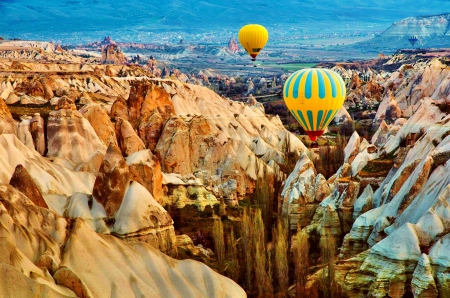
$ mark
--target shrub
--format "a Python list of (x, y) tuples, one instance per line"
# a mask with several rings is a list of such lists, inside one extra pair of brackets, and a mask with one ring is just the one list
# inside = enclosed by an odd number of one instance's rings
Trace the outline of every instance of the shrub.
[(289, 284), (289, 273), (287, 253), (288, 249), (287, 238), (287, 230), (285, 225), (282, 221), (278, 220), (276, 227), (273, 232), (274, 237), (275, 257), (275, 263), (274, 261), (275, 269), (275, 276), (277, 280), (278, 292), (285, 293), (288, 288)]

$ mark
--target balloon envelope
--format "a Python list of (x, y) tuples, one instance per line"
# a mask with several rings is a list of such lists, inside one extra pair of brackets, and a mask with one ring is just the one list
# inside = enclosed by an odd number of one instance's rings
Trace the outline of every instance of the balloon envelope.
[(238, 39), (242, 46), (250, 55), (254, 60), (266, 44), (268, 40), (268, 32), (264, 26), (256, 24), (250, 24), (243, 26), (240, 30), (238, 34)]
[(318, 136), (322, 135), (324, 131), (342, 106), (346, 96), (346, 91), (344, 82), (339, 74), (331, 70), (314, 68), (315, 69), (305, 69), (297, 71), (290, 76), (285, 82), (283, 92), (284, 100), (288, 108), (293, 115), (308, 135), (313, 142)]

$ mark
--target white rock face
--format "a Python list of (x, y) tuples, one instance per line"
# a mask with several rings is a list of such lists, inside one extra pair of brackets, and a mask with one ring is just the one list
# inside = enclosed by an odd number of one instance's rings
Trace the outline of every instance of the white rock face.
[(409, 133), (422, 133), (424, 132), (437, 122), (447, 116), (442, 112), (434, 105), (432, 99), (425, 99), (418, 103), (418, 108), (413, 115), (400, 129), (393, 138), (389, 139), (385, 146), (385, 151), (388, 153), (398, 147), (402, 139), (406, 137)]
[(344, 162), (346, 162), (351, 163), (359, 151), (360, 144), (360, 137), (359, 135), (355, 130), (348, 142), (346, 147), (344, 149)]
[(433, 277), (433, 273), (430, 262), (429, 258), (426, 254), (422, 254), (419, 260), (416, 268), (413, 275), (413, 278), (411, 282), (413, 290), (415, 297), (437, 297), (438, 295), (436, 284)]
[(20, 119), (23, 120), (19, 123), (17, 131), (17, 136), (29, 149), (34, 150), (33, 138), (30, 132), (30, 124), (32, 117), (30, 116), (24, 116)]
[(103, 154), (105, 154), (107, 148), (99, 138), (90, 124), (88, 120), (83, 117), (77, 110), (62, 109), (60, 110), (50, 112), (47, 127), (47, 137), (48, 149), (47, 156), (63, 158), (69, 160), (77, 165), (81, 164), (98, 150)]
[[(351, 164), (352, 172), (352, 176), (354, 176), (362, 169), (366, 166), (368, 162), (376, 158), (377, 156), (377, 152), (373, 149), (373, 153), (369, 153), (370, 147), (366, 147), (366, 148), (358, 153)], [(361, 151), (361, 148), (363, 144), (361, 144), (360, 149)]]
[(371, 248), (371, 252), (385, 257), (389, 259), (402, 261), (409, 260), (416, 260), (420, 257), (421, 253), (419, 245), (419, 239), (416, 232), (415, 227), (411, 224), (407, 223), (400, 228), (395, 231), (388, 237), (379, 242)]
[[(450, 262), (448, 256), (443, 254), (449, 244), (447, 231), (450, 226), (449, 196), (450, 174), (450, 136), (450, 118), (442, 107), (447, 104), (448, 98), (447, 89), (450, 73), (437, 59), (430, 62), (421, 62), (401, 69), (385, 83), (394, 89), (395, 98), (385, 98), (386, 105), (381, 104), (377, 114), (382, 120), (388, 101), (396, 100), (395, 106), (402, 111), (403, 117), (390, 124), (382, 121), (371, 142), (377, 145), (381, 156), (391, 154), (397, 157), (391, 170), (378, 189), (374, 192), (367, 188), (354, 204), (354, 213), (357, 217), (349, 234), (345, 236), (340, 257), (352, 256), (368, 248), (367, 257), (357, 271), (344, 278), (350, 289), (365, 287), (370, 284), (370, 293), (380, 298), (387, 293), (392, 297), (401, 297), (410, 284), (415, 297), (433, 297), (450, 295), (448, 289), (449, 277), (447, 273)], [(375, 208), (364, 213), (360, 211), (371, 205)], [(407, 276), (414, 276), (409, 284)]]
[[(97, 234), (84, 219), (78, 218), (74, 220), (73, 224), (70, 228), (66, 219), (47, 209), (35, 207), (30, 200), (10, 186), (0, 184), (0, 271), (3, 276), (8, 276), (9, 283), (0, 283), (0, 297), (15, 297), (17, 293), (23, 297), (35, 296), (44, 297), (132, 297), (136, 296), (169, 297), (246, 297), (245, 292), (233, 281), (216, 273), (205, 265), (192, 260), (178, 261), (163, 254), (148, 244), (141, 242), (128, 244), (113, 236)], [(90, 216), (80, 204), (74, 204), (68, 211), (73, 214)], [(81, 195), (72, 196), (71, 200), (85, 200)], [(93, 215), (97, 214), (95, 205)]]
[(373, 190), (372, 188), (369, 184), (364, 190), (363, 192), (358, 198), (355, 202), (353, 206), (354, 206), (353, 218), (356, 219), (361, 213), (365, 208), (367, 211), (373, 208)]
[[(110, 234), (110, 230), (105, 223), (106, 213), (103, 207), (100, 203), (96, 201), (94, 197), (86, 194), (80, 193), (74, 193), (68, 200), (66, 204), (64, 212), (60, 215), (66, 215), (66, 217), (75, 219), (76, 218), (80, 218), (84, 220), (92, 229), (98, 233), (103, 234)], [(48, 196), (47, 199), (51, 199)]]
[[(64, 260), (61, 265), (72, 270), (83, 282), (93, 297), (106, 296), (128, 297), (136, 295), (148, 295), (155, 297), (246, 297), (245, 292), (231, 280), (214, 272), (202, 263), (190, 260), (178, 261), (164, 255), (149, 245), (141, 242), (127, 244), (112, 236), (103, 236), (96, 234), (81, 220), (77, 220), (73, 232), (69, 238)], [(91, 270), (85, 270), (86, 266)], [(134, 286), (124, 286), (130, 284)]]
[(338, 112), (336, 114), (333, 121), (338, 123), (348, 121), (352, 119), (350, 115), (344, 106), (342, 106)]
[[(165, 210), (142, 185), (137, 182), (133, 181), (127, 190), (127, 191), (120, 207), (115, 216), (116, 220), (112, 232), (119, 234), (128, 234), (139, 231), (145, 228), (157, 228), (161, 226), (172, 226), (172, 220)], [(163, 219), (167, 220), (164, 222), (158, 222)]]
[(95, 178), (92, 174), (86, 173), (73, 172), (62, 166), (52, 163), (47, 159), (42, 157), (39, 153), (28, 148), (13, 135), (3, 134), (0, 137), (0, 183), (8, 183), (13, 173), (15, 168), (18, 164), (22, 164), (30, 174), (37, 185), (43, 194), (57, 194), (69, 196), (76, 192), (91, 194), (93, 185)]

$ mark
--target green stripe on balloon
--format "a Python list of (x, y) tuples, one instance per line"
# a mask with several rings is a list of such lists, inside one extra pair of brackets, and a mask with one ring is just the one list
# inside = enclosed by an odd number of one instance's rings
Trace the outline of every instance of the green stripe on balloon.
[(297, 122), (301, 124), (300, 121), (301, 123), (301, 121), (297, 115), (295, 114), (294, 110), (290, 110), (291, 113), (297, 121)]
[(299, 110), (297, 110), (297, 112), (301, 120), (301, 123), (299, 124), (303, 124), (303, 128), (306, 130), (310, 130), (308, 129), (308, 125), (305, 123), (307, 123), (301, 111)]
[(313, 75), (313, 71), (309, 71), (308, 75), (307, 76), (305, 86), (305, 91), (304, 89), (306, 99), (311, 99), (312, 95), (312, 85)]
[(317, 123), (316, 130), (321, 130), (320, 128), (320, 124), (323, 117), (323, 113), (324, 114), (322, 110), (319, 110), (317, 116), (318, 116), (317, 119)]
[(325, 82), (323, 76), (323, 74), (321, 70), (317, 70), (316, 73), (318, 77), (318, 83), (319, 93), (319, 97), (320, 99), (324, 99), (326, 95)]
[(307, 71), (308, 70), (302, 70), (298, 73), (300, 74), (296, 77), (293, 89), (293, 98), (296, 99), (298, 98), (299, 94), (299, 88), (300, 82), (303, 76)]
[(329, 110), (323, 123), (323, 127), (327, 124), (333, 112), (333, 110)]
[(332, 93), (332, 97), (335, 98), (337, 95), (337, 86), (335, 81), (335, 77), (331, 74), (329, 72), (325, 72), (325, 73), (327, 76), (330, 82), (331, 86)]
[(310, 125), (311, 125), (311, 129), (310, 130), (314, 131), (313, 118), (313, 112), (310, 110), (308, 110), (307, 113)]
[[(332, 120), (333, 119), (334, 119), (335, 116), (339, 110), (335, 110), (331, 117), (331, 119), (328, 121), (331, 122)], [(326, 123), (327, 126), (329, 123)]]
[(289, 77), (285, 83), (284, 88), (284, 96), (286, 99), (289, 95), (289, 90), (290, 84), (292, 80), (292, 77)]

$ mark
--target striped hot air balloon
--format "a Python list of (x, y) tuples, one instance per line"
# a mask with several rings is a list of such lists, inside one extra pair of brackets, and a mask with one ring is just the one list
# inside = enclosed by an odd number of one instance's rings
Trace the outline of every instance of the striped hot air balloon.
[(268, 32), (264, 26), (257, 24), (249, 24), (242, 27), (238, 33), (238, 37), (239, 41), (244, 48), (253, 59), (251, 60), (255, 61), (257, 56), (264, 47), (268, 40)]
[(284, 100), (288, 108), (303, 128), (313, 142), (322, 134), (342, 106), (346, 96), (345, 84), (340, 75), (333, 71), (328, 69), (322, 69), (314, 68), (312, 69), (303, 69), (295, 72), (285, 81), (283, 93)]

